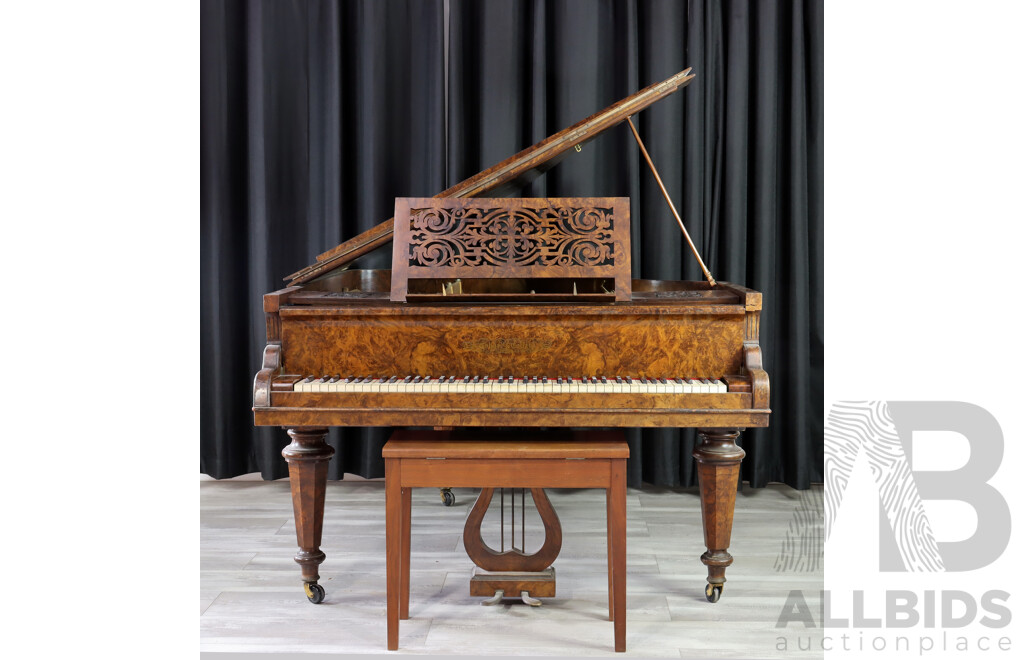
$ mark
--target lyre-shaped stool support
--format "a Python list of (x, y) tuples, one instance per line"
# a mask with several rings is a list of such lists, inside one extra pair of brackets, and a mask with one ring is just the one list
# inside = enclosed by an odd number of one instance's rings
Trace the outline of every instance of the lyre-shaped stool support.
[[(544, 527), (544, 541), (534, 553), (525, 553), (525, 522), (521, 529), (524, 541), (519, 549), (515, 547), (514, 506), (515, 490), (512, 497), (512, 550), (494, 550), (482, 539), (481, 524), (492, 502), (494, 488), (483, 488), (466, 521), (463, 538), (467, 554), (477, 567), (470, 581), (470, 595), (492, 597), (482, 603), (486, 605), (499, 603), (503, 597), (520, 598), (532, 607), (541, 605), (540, 597), (555, 597), (555, 569), (551, 567), (561, 548), (562, 536), (560, 520), (542, 488), (531, 488), (531, 495)], [(522, 502), (525, 508), (525, 491)]]
[(387, 598), (387, 649), (398, 649), (399, 620), (409, 618), (411, 535), (411, 489), (415, 487), (529, 488), (605, 488), (608, 515), (609, 617), (613, 622), (615, 651), (625, 651), (626, 533), (625, 466), (629, 451), (622, 431), (586, 431), (557, 433), (555, 439), (537, 440), (545, 434), (538, 432), (523, 439), (494, 439), (485, 429), (457, 436), (449, 431), (416, 431), (405, 429), (395, 432), (382, 450), (385, 463)]

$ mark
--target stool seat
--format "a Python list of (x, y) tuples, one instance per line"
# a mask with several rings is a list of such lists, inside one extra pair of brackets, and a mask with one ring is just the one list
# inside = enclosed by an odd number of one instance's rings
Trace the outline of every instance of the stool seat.
[(537, 433), (498, 437), (493, 439), (479, 439), (479, 432), (473, 435), (441, 431), (398, 430), (394, 433), (385, 445), (382, 452), (384, 458), (435, 458), (458, 459), (491, 458), (524, 460), (550, 458), (559, 459), (612, 458), (628, 459), (629, 451), (620, 431), (594, 431), (559, 433), (548, 439), (537, 439)]
[(387, 609), (388, 650), (398, 649), (398, 621), (408, 617), (411, 534), (411, 487), (546, 488), (601, 488), (606, 489), (609, 562), (609, 617), (614, 623), (615, 651), (625, 651), (625, 463), (630, 451), (621, 430), (545, 431), (514, 432), (467, 429), (455, 431), (431, 431), (402, 429), (395, 432), (384, 446), (386, 503)]

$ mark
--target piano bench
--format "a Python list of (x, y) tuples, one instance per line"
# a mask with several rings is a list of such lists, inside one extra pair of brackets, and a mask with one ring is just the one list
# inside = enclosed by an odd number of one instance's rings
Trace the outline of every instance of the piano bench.
[(501, 431), (463, 429), (457, 432), (406, 430), (395, 431), (384, 447), (386, 504), (387, 649), (398, 649), (399, 619), (408, 619), (410, 576), (410, 558), (411, 488), (421, 487), (528, 488), (601, 488), (606, 489), (609, 562), (609, 618), (614, 622), (614, 647), (617, 652), (625, 651), (626, 505), (626, 461), (630, 451), (621, 430), (595, 430), (564, 432), (539, 432), (509, 440)]

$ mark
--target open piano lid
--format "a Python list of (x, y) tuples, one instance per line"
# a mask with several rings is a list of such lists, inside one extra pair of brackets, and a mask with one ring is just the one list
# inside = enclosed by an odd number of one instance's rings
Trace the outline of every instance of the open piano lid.
[[(554, 166), (572, 149), (592, 139), (605, 130), (624, 121), (629, 117), (688, 84), (694, 76), (689, 68), (661, 82), (651, 85), (620, 101), (522, 151), (502, 162), (467, 179), (436, 195), (435, 198), (454, 197), (500, 196), (527, 184), (540, 174)], [(393, 238), (394, 224), (392, 218), (318, 256), (316, 262), (285, 278), (292, 285), (302, 284), (331, 271), (345, 266), (357, 258), (389, 242)]]

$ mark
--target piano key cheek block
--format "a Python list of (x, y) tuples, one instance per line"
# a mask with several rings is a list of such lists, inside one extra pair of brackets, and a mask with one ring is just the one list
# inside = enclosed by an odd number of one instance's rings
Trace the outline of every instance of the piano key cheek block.
[[(264, 296), (267, 342), (262, 365), (254, 380), (254, 423), (285, 427), (292, 441), (283, 453), (289, 463), (299, 551), (296, 557), (310, 601), (324, 599), (317, 570), (325, 555), (320, 549), (327, 465), (333, 451), (324, 441), (329, 426), (630, 428), (635, 427), (696, 427), (699, 439), (696, 449), (708, 576), (705, 595), (716, 602), (724, 587), (739, 465), (744, 453), (735, 443), (742, 428), (768, 426), (770, 381), (762, 366), (758, 335), (762, 294), (736, 284), (715, 281), (706, 270), (707, 281), (648, 280), (631, 278), (628, 198), (508, 199), (500, 196), (554, 165), (578, 146), (681, 87), (693, 77), (689, 69), (641, 91), (433, 197), (396, 199), (394, 218), (320, 255), (315, 263), (290, 276), (288, 286)], [(393, 240), (392, 270), (348, 269), (354, 259)]]

